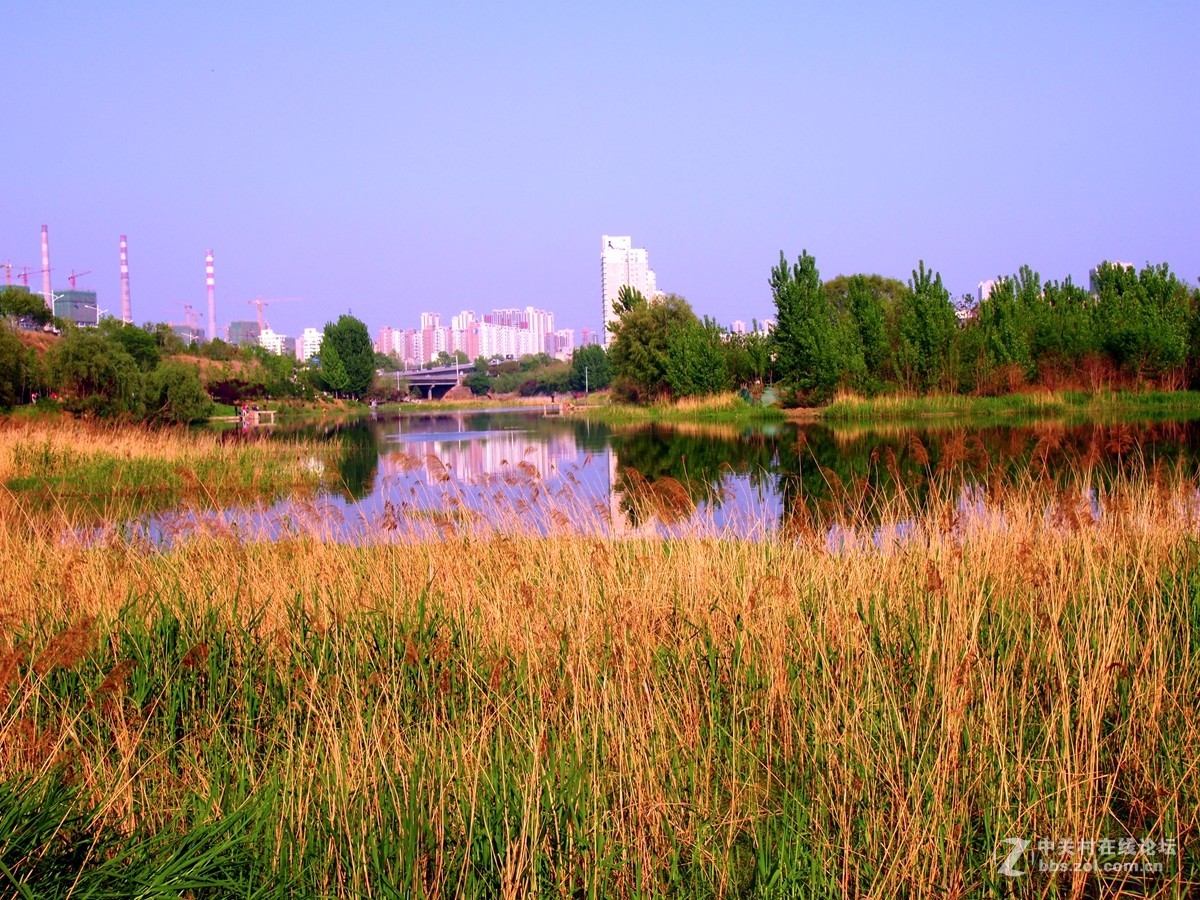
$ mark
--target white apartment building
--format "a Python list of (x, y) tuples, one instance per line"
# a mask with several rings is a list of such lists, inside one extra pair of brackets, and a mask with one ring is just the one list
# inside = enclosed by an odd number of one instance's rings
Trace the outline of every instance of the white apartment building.
[(555, 336), (554, 319), (554, 314), (548, 311), (535, 308), (531, 306), (524, 309), (524, 319), (525, 325), (533, 334), (537, 348), (534, 352), (545, 352), (553, 355), (553, 351), (547, 342), (547, 338)]
[(554, 335), (555, 350), (552, 355), (561, 360), (566, 361), (570, 359), (573, 354), (575, 347), (575, 334), (574, 329), (559, 329)]
[(479, 322), (479, 355), (489, 358), (500, 358), (511, 357), (518, 360), (521, 356), (542, 352), (541, 348), (536, 345), (534, 332), (529, 329), (508, 325), (499, 325), (493, 322)]
[(319, 354), (323, 339), (323, 330), (309, 327), (304, 329), (303, 334), (296, 340), (296, 358), (301, 361), (308, 361)]
[(633, 248), (631, 236), (615, 236), (603, 235), (602, 240), (601, 265), (602, 308), (603, 343), (606, 347), (610, 345), (613, 337), (608, 325), (616, 322), (617, 318), (614, 308), (614, 303), (621, 287), (626, 285), (638, 289), (648, 300), (657, 295), (656, 275), (648, 266), (648, 254), (645, 248)]
[(986, 279), (978, 283), (976, 299), (979, 304), (983, 304), (989, 297), (993, 289), (996, 287), (997, 283), (995, 279)]
[(269, 352), (281, 356), (284, 352), (284, 343), (287, 336), (275, 332), (267, 326), (259, 335), (258, 340), (260, 346)]

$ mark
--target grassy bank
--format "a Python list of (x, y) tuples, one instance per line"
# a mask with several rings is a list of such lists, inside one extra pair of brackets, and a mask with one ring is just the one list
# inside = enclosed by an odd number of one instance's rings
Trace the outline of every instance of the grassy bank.
[(745, 422), (780, 421), (786, 417), (782, 410), (773, 406), (754, 406), (744, 401), (737, 394), (722, 394), (707, 397), (689, 398), (644, 405), (608, 403), (576, 407), (572, 414), (587, 417), (595, 421), (613, 424), (645, 422), (686, 422), (705, 421), (734, 423)]
[(861, 422), (877, 420), (917, 420), (934, 417), (960, 418), (972, 420), (987, 419), (1055, 417), (1099, 418), (1130, 415), (1147, 416), (1193, 414), (1200, 416), (1200, 393), (1195, 391), (1103, 392), (1038, 391), (990, 397), (951, 395), (909, 396), (897, 395), (869, 398), (847, 395), (840, 396), (827, 406), (807, 414), (832, 422)]
[(831, 555), (820, 525), (798, 519), (776, 540), (609, 541), (579, 537), (460, 537), (418, 545), (349, 546), (201, 538), (164, 554), (117, 542), (83, 549), (0, 518), (0, 894), (21, 883), (36, 897), (73, 884), (118, 896), (150, 889), (201, 896), (1012, 897), (1014, 882), (995, 873), (1002, 839), (1173, 839), (1178, 855), (1154, 855), (1165, 871), (1144, 881), (1108, 876), (1032, 874), (1014, 886), (1021, 896), (1099, 896), (1105, 889), (1184, 897), (1200, 864), (1200, 564), (1192, 484), (1158, 474), (1121, 483), (1095, 523), (1085, 498), (1032, 484), (999, 492), (968, 522), (949, 488), (885, 551), (867, 539)]
[(20, 497), (25, 508), (40, 507), (65, 513), (73, 520), (118, 517), (187, 504), (209, 507), (272, 499), (288, 493), (310, 492), (318, 486), (324, 467), (321, 455), (330, 451), (301, 443), (225, 440), (218, 434), (111, 424), (94, 424), (58, 416), (52, 421), (37, 419), (0, 419), (0, 488)]

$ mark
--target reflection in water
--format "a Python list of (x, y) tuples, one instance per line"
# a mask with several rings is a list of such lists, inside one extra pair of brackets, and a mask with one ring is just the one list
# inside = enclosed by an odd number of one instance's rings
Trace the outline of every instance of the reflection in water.
[[(353, 540), (451, 533), (466, 529), (624, 535), (668, 535), (697, 531), (754, 537), (777, 532), (795, 539), (823, 543), (831, 552), (864, 542), (884, 548), (913, 539), (913, 521), (940, 521), (945, 530), (965, 535), (973, 528), (1003, 526), (991, 506), (1007, 492), (1035, 487), (1045, 495), (1046, 514), (1069, 524), (1097, 520), (1113, 491), (1131, 477), (1195, 477), (1200, 431), (1192, 421), (1110, 425), (1047, 423), (979, 428), (831, 428), (815, 425), (776, 424), (765, 428), (694, 425), (607, 426), (525, 412), (425, 415), (280, 430), (276, 433), (339, 442), (338, 482), (319, 502), (289, 501), (267, 508), (216, 513), (217, 524), (275, 536), (311, 529), (324, 537)], [(161, 517), (146, 520), (152, 538), (164, 534)]]

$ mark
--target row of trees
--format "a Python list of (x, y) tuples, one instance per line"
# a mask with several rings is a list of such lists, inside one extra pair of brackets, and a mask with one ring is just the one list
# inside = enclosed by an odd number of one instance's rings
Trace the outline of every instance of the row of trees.
[(688, 396), (710, 394), (730, 390), (740, 385), (755, 385), (770, 380), (773, 372), (772, 348), (767, 336), (759, 332), (756, 322), (752, 333), (728, 334), (710, 318), (699, 319), (683, 296), (670, 294), (651, 302), (634, 288), (622, 287), (615, 304), (619, 319), (610, 352), (614, 376), (613, 391), (621, 399), (644, 401), (663, 396)]
[(1089, 291), (1068, 279), (1046, 282), (1027, 265), (1011, 276), (1000, 278), (981, 304), (960, 304), (961, 318), (940, 276), (920, 263), (907, 283), (859, 275), (821, 283), (813, 257), (804, 252), (790, 267), (783, 256), (770, 278), (778, 316), (774, 337), (779, 375), (803, 400), (822, 401), (840, 386), (871, 394), (883, 390), (1000, 393), (1031, 383), (1096, 387), (1103, 385), (1150, 383), (1169, 388), (1180, 387), (1200, 375), (1200, 292), (1184, 284), (1164, 264), (1141, 269), (1105, 263), (1097, 268)]
[(699, 319), (684, 298), (671, 294), (650, 303), (634, 289), (624, 288), (614, 304), (619, 317), (611, 350), (617, 394), (630, 400), (709, 394), (764, 382), (777, 381), (794, 403), (824, 403), (840, 388), (870, 395), (886, 391), (1000, 393), (1033, 383), (1094, 388), (1104, 385), (1150, 383), (1169, 388), (1200, 383), (1200, 292), (1179, 280), (1165, 264), (1141, 269), (1103, 263), (1096, 271), (1090, 291), (1070, 280), (1044, 282), (1028, 267), (998, 281), (983, 303), (955, 305), (939, 274), (919, 263), (907, 283), (875, 275), (842, 276), (822, 282), (814, 257), (804, 251), (793, 264), (783, 255), (768, 277), (777, 315), (773, 333), (728, 334), (711, 319)]
[(327, 324), (320, 359), (304, 363), (254, 347), (238, 347), (217, 339), (198, 345), (186, 345), (168, 325), (150, 323), (140, 328), (109, 317), (94, 328), (79, 328), (60, 320), (62, 337), (20, 339), (17, 333), (54, 320), (39, 296), (16, 290), (0, 290), (0, 410), (28, 402), (39, 396), (56, 396), (69, 411), (101, 417), (121, 416), (146, 421), (184, 423), (210, 416), (213, 397), (229, 404), (278, 397), (312, 398), (319, 390), (360, 399), (368, 393), (375, 375), (375, 355), (365, 324), (349, 315)]
[(69, 328), (41, 357), (4, 326), (0, 326), (0, 408), (31, 400), (36, 395), (56, 394), (65, 408), (75, 413), (105, 417), (118, 416), (158, 423), (185, 423), (208, 417), (213, 403), (202, 387), (196, 367), (163, 356), (154, 336), (136, 327), (108, 319), (96, 330)]

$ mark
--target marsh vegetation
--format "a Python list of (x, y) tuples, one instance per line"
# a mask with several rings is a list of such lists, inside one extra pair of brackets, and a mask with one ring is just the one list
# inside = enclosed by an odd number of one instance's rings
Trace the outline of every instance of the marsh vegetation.
[[(1200, 509), (1189, 431), (1056, 427), (995, 440), (959, 431), (814, 431), (788, 440), (788, 477), (771, 525), (751, 534), (684, 524), (709, 466), (694, 447), (730, 439), (726, 426), (707, 425), (652, 443), (643, 427), (617, 436), (626, 503), (556, 518), (555, 493), (528, 459), (510, 461), (506, 519), (494, 521), (446, 508), (431, 537), (425, 517), (396, 515), (353, 543), (224, 529), (156, 545), (114, 530), (104, 542), (71, 541), (70, 521), (31, 516), (21, 491), (0, 492), (0, 885), (29, 896), (125, 896), (153, 890), (202, 896), (870, 896), (1009, 897), (1014, 886), (996, 871), (1003, 838), (1175, 841), (1160, 875), (1030, 874), (1018, 887), (1026, 896), (1067, 897), (1122, 892), (1174, 898), (1193, 892), (1200, 807)], [(455, 487), (456, 467), (409, 456), (441, 491)], [(614, 514), (677, 526), (611, 537)], [(9, 479), (17, 457), (44, 437), (7, 438), (0, 464)], [(181, 466), (189, 456), (165, 438), (156, 453)], [(782, 455), (768, 434), (747, 443), (768, 458)]]

